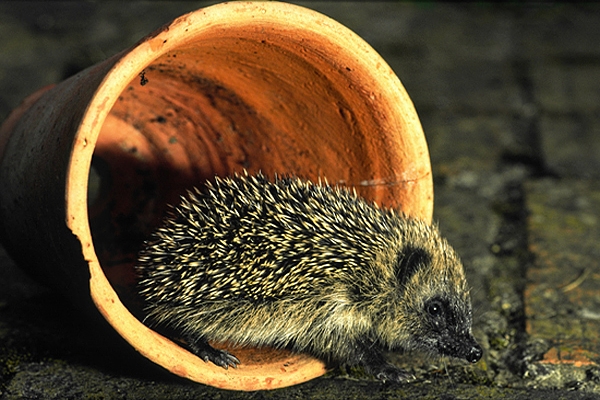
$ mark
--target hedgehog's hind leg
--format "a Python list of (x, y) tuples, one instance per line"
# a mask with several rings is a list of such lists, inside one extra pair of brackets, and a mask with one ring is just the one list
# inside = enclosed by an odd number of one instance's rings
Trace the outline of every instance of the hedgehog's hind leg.
[(196, 355), (206, 362), (210, 361), (216, 365), (226, 369), (230, 366), (236, 369), (239, 363), (240, 365), (240, 360), (235, 356), (224, 350), (216, 349), (210, 345), (206, 339), (202, 337), (198, 338), (186, 337), (188, 348)]

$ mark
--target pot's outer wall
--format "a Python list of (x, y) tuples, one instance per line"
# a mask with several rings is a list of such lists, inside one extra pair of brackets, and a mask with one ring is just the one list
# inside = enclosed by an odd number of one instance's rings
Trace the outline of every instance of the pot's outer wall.
[(80, 105), (89, 103), (104, 76), (119, 58), (118, 54), (104, 62), (81, 72), (56, 86), (43, 88), (23, 101), (23, 107), (17, 108), (7, 119), (0, 130), (0, 181), (2, 185), (0, 192), (0, 232), (3, 243), (13, 259), (39, 281), (56, 289), (79, 305), (89, 303), (89, 267), (83, 256), (80, 242), (67, 226), (66, 215), (66, 184), (74, 138), (86, 109)]

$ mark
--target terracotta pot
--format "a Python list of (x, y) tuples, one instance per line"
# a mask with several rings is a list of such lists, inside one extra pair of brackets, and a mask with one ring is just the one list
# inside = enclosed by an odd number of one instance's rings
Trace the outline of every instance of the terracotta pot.
[(417, 114), (398, 78), (380, 56), (354, 33), (329, 18), (305, 8), (278, 2), (239, 2), (216, 5), (184, 15), (142, 39), (139, 43), (51, 88), (45, 88), (30, 97), (10, 115), (0, 130), (0, 203), (2, 240), (14, 259), (38, 277), (70, 296), (78, 304), (90, 299), (113, 328), (142, 354), (175, 374), (221, 388), (244, 390), (271, 389), (299, 383), (324, 374), (324, 364), (308, 356), (264, 349), (246, 349), (235, 352), (243, 362), (238, 369), (224, 370), (200, 359), (143, 325), (137, 318), (140, 303), (135, 295), (133, 265), (139, 246), (163, 216), (167, 203), (176, 202), (184, 189), (236, 171), (294, 174), (309, 179), (326, 178), (329, 182), (354, 187), (359, 194), (382, 205), (400, 208), (411, 215), (430, 220), (432, 215), (432, 181), (427, 147)]

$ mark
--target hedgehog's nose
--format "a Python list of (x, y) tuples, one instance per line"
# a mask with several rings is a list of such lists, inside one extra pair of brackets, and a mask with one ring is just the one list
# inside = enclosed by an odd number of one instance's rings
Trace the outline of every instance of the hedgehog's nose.
[(475, 363), (479, 361), (483, 355), (483, 351), (481, 347), (477, 344), (475, 344), (466, 355), (465, 359), (471, 363)]

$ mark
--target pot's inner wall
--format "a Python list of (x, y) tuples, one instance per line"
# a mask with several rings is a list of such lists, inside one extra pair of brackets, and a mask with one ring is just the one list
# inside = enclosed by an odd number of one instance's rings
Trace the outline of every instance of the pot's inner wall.
[(135, 312), (134, 289), (135, 277), (133, 267), (139, 248), (164, 215), (168, 204), (177, 203), (179, 196), (192, 186), (202, 186), (206, 180), (245, 170), (252, 172), (261, 171), (271, 177), (275, 174), (293, 174), (309, 179), (327, 178), (329, 182), (353, 186), (365, 197), (376, 200), (371, 188), (359, 186), (359, 182), (388, 174), (386, 158), (391, 145), (373, 116), (373, 96), (362, 87), (351, 65), (334, 65), (325, 58), (326, 48), (311, 50), (309, 45), (290, 44), (265, 39), (263, 34), (256, 34), (256, 38), (241, 39), (226, 37), (194, 43), (163, 55), (139, 74), (121, 94), (104, 124), (96, 145), (90, 177), (89, 214), (95, 249), (105, 273), (125, 303)]

